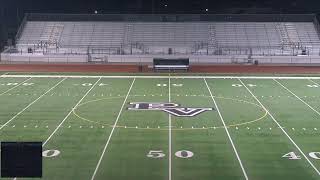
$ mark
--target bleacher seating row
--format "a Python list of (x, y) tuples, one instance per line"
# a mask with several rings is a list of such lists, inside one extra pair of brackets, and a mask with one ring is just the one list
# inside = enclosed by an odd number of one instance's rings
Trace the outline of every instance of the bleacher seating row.
[[(48, 48), (53, 48), (55, 53), (87, 53), (91, 50), (99, 49), (102, 52), (104, 48), (107, 54), (137, 54), (141, 53), (150, 54), (168, 54), (172, 53), (183, 54), (213, 54), (217, 55), (240, 54), (267, 55), (296, 55), (306, 48), (309, 55), (319, 55), (320, 44), (320, 40), (316, 30), (312, 22), (94, 22), (89, 21), (85, 22), (77, 21), (27, 21), (20, 37), (17, 41), (17, 47), (20, 52), (32, 47), (33, 51), (48, 52)], [(46, 47), (46, 51), (42, 50)]]

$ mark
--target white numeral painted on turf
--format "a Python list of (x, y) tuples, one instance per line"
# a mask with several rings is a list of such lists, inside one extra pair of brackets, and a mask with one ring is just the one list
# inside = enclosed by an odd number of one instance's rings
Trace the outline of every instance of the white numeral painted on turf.
[[(282, 156), (283, 157), (293, 160), (297, 160), (302, 158), (298, 155), (297, 156), (294, 152), (290, 152)], [(311, 158), (318, 160), (320, 160), (320, 152), (310, 152), (309, 155)]]
[(60, 153), (60, 151), (58, 150), (45, 150), (47, 151), (43, 151), (42, 156), (45, 157), (54, 157), (59, 155)]
[[(244, 85), (240, 84), (232, 84), (233, 87), (242, 87)], [(247, 84), (247, 86), (252, 87), (258, 86), (254, 84)]]
[(309, 87), (314, 88), (318, 88), (320, 86), (316, 85), (306, 85)]
[(178, 151), (175, 153), (175, 157), (176, 156), (180, 158), (189, 158), (193, 157), (194, 153), (190, 151), (184, 150), (180, 150), (182, 151)]
[(92, 86), (92, 83), (83, 83), (82, 86)]
[(26, 86), (30, 86), (34, 84), (35, 83), (24, 83), (21, 85)]
[(157, 84), (158, 87), (166, 87), (168, 85), (166, 84)]
[(290, 152), (282, 156), (283, 157), (287, 158), (291, 160), (296, 160), (301, 159), (301, 157), (297, 155), (293, 152)]
[(258, 86), (254, 84), (247, 84), (247, 86), (252, 87)]
[[(1, 85), (6, 86), (4, 85), (9, 86), (15, 86), (19, 84), (20, 83), (16, 83), (9, 82), (7, 83), (6, 83), (2, 84), (4, 83), (0, 84)], [(25, 86), (29, 86), (35, 84), (33, 83), (23, 83), (20, 85)]]
[(319, 160), (320, 158), (320, 152), (310, 152), (309, 155), (311, 158)]
[[(152, 158), (156, 158), (154, 159), (161, 158), (165, 157), (165, 155), (162, 150), (150, 150), (148, 154), (147, 153), (147, 157)], [(176, 156), (180, 158), (190, 158), (194, 156), (194, 153), (190, 151), (186, 150), (180, 150), (182, 151), (178, 151), (175, 153), (175, 157)]]
[(177, 87), (182, 87), (184, 85), (182, 84), (172, 84), (172, 86)]
[(19, 84), (20, 83), (10, 83), (10, 82), (5, 85), (10, 86), (15, 86)]
[(97, 86), (107, 86), (108, 84), (101, 83)]
[(150, 150), (148, 154), (147, 153), (147, 157), (152, 158), (160, 158), (165, 157), (165, 155), (162, 150)]

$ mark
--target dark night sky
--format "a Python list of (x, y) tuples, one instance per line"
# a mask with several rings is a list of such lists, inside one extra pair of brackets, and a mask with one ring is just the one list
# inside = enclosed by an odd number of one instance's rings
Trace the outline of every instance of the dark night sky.
[(202, 14), (209, 13), (213, 14), (222, 13), (236, 14), (241, 13), (320, 13), (320, 0), (0, 0), (0, 49), (1, 47), (1, 43), (9, 37), (13, 37), (23, 17), (24, 13), (76, 13), (93, 14), (96, 9), (100, 13), (105, 14), (112, 13), (151, 13), (176, 14), (180, 13), (189, 14)]
[[(320, 8), (320, 0), (218, 0), (154, 0), (154, 13), (206, 13), (204, 9), (208, 8), (210, 13), (222, 13), (227, 12), (244, 13), (247, 11), (236, 11), (233, 9), (250, 8), (263, 8), (275, 12), (318, 12)], [(19, 8), (21, 12), (37, 12), (70, 13), (91, 13), (96, 9), (103, 13), (152, 13), (152, 0), (72, 0), (0, 0), (0, 9), (6, 7), (12, 11), (17, 8)]]

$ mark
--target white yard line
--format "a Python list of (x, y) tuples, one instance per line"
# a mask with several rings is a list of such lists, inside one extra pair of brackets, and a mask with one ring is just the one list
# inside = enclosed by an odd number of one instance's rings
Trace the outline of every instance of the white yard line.
[(247, 175), (246, 171), (243, 165), (239, 155), (235, 146), (229, 132), (224, 120), (217, 104), (215, 100), (211, 90), (205, 78), (203, 78), (204, 81), (210, 94), (212, 100), (217, 110), (219, 116), (222, 122), (227, 135), (231, 144), (235, 154), (237, 158), (241, 168), (244, 176), (246, 180), (248, 180), (249, 179)]
[(289, 89), (281, 83), (280, 82), (274, 79), (274, 81), (276, 81), (276, 82), (290, 93), (296, 97), (298, 99), (312, 110), (319, 115), (320, 115), (320, 113), (310, 105), (299, 97)]
[(77, 103), (70, 111), (60, 123), (56, 128), (50, 135), (47, 139), (43, 144), (42, 146), (45, 146), (47, 143), (57, 131), (66, 120), (71, 114), (73, 111), (73, 110), (77, 108), (77, 107), (82, 101), (91, 91), (101, 79), (102, 78), (99, 78), (86, 93)]
[(2, 93), (0, 95), (1, 97), (4, 93), (5, 94), (10, 91), (16, 88), (24, 83), (32, 78), (31, 76), (30, 78), (29, 78), (26, 80), (13, 87)]
[(118, 114), (115, 122), (109, 136), (107, 141), (105, 145), (101, 155), (95, 169), (93, 174), (91, 178), (91, 180), (94, 180), (95, 177), (101, 163), (108, 146), (114, 131), (116, 127), (121, 114), (123, 110), (125, 104), (130, 93), (134, 83), (135, 82), (135, 78), (134, 78), (128, 91), (122, 105), (120, 110)]
[[(168, 168), (169, 172), (169, 180), (173, 179), (172, 178), (172, 127), (171, 129), (172, 125), (171, 114), (169, 114), (169, 170)], [(169, 104), (171, 101), (171, 80), (169, 76), (168, 80), (169, 78), (169, 86), (168, 84), (169, 92)]]
[(305, 154), (301, 149), (288, 134), (278, 122), (274, 117), (269, 111), (251, 91), (242, 81), (241, 79), (238, 79), (241, 83), (247, 90), (252, 96), (261, 106), (269, 115), (272, 119), (282, 131), (287, 137), (291, 142), (298, 150), (304, 157), (311, 166), (316, 172), (319, 176), (320, 174), (319, 170), (315, 167), (315, 166)]
[[(290, 76), (170, 76), (170, 77), (180, 79), (180, 78), (185, 79), (204, 79), (202, 78), (211, 79), (320, 79), (320, 76), (315, 76), (311, 77), (305, 76), (296, 76), (298, 77)], [(142, 78), (146, 79), (151, 78), (167, 79), (169, 76), (151, 76), (145, 75), (146, 76), (141, 75), (137, 76), (91, 76), (71, 75), (2, 75), (1, 77), (20, 77), (46, 78), (101, 78), (135, 78), (137, 79)]]
[[(43, 94), (37, 99), (31, 103), (24, 109), (23, 110), (23, 111), (20, 111), (21, 113), (26, 110), (27, 108), (37, 101), (43, 96), (50, 92), (50, 91), (56, 87), (65, 80), (68, 78), (63, 78), (63, 79), (50, 89), (46, 92)], [(1, 128), (5, 126), (7, 124), (4, 124), (0, 129), (1, 131)], [(13, 180), (17, 180), (17, 178), (13, 178)], [(16, 116), (17, 116), (20, 114), (18, 113)], [(6, 122), (9, 123), (9, 122), (10, 121)], [(15, 119), (15, 116), (14, 117)]]
[[(50, 135), (47, 139), (42, 145), (42, 147), (44, 147), (56, 132), (61, 126), (70, 115), (73, 111), (81, 102), (89, 93), (95, 86), (100, 80), (102, 78), (99, 78), (95, 83), (86, 93), (78, 102), (67, 115), (66, 117), (65, 115), (65, 117), (57, 127)], [(16, 178), (14, 178), (14, 180), (18, 179)]]
[(44, 96), (48, 93), (53, 89), (56, 87), (66, 79), (67, 78), (64, 78), (52, 87), (39, 97), (28, 105), (14, 116), (4, 124), (0, 127), (0, 131), (2, 129), (13, 120), (27, 109), (35, 103)]

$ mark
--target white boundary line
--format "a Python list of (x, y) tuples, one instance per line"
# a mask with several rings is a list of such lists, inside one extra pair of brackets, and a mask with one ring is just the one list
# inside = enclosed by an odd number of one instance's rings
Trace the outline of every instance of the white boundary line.
[[(171, 117), (172, 119), (170, 112), (168, 116), (169, 116), (169, 180), (173, 179), (172, 178), (172, 132), (171, 125), (172, 127), (172, 122)], [(169, 104), (171, 101), (171, 79), (169, 75), (168, 82), (169, 80), (168, 84), (169, 82), (168, 88), (169, 86)]]
[(274, 79), (275, 83), (276, 82), (285, 89), (293, 95), (298, 99), (312, 110), (319, 115), (320, 115), (320, 113), (310, 105), (299, 97), (289, 89), (281, 83), (278, 81)]
[(214, 98), (211, 90), (205, 78), (203, 78), (203, 79), (210, 94), (212, 100), (217, 110), (219, 116), (223, 124), (223, 125), (228, 137), (233, 149), (235, 154), (237, 158), (241, 168), (244, 176), (246, 180), (248, 180), (249, 179), (247, 175), (246, 171), (243, 165), (239, 155), (235, 146), (229, 132), (227, 128), (224, 120), (217, 104)]
[(31, 77), (26, 80), (13, 87), (2, 93), (0, 95), (1, 97), (4, 93), (5, 94), (10, 91), (21, 85), (27, 81), (33, 78)]
[(273, 116), (269, 111), (251, 91), (242, 81), (241, 79), (238, 79), (241, 83), (247, 90), (252, 96), (263, 108), (269, 115), (272, 119), (282, 131), (288, 138), (291, 142), (299, 151), (304, 157), (311, 166), (316, 172), (319, 176), (320, 174), (319, 170), (315, 167), (315, 166), (309, 159), (296, 143), (294, 141), (287, 133), (283, 128)]
[(135, 79), (143, 78), (147, 79), (148, 78), (161, 78), (166, 79), (170, 77), (172, 78), (185, 79), (204, 79), (202, 78), (211, 79), (320, 79), (320, 75), (318, 76), (232, 76), (234, 75), (226, 76), (147, 76), (149, 75), (141, 76), (143, 75), (135, 76), (91, 76), (71, 75), (2, 75), (1, 77), (20, 77), (47, 78), (137, 78)]
[(103, 151), (97, 164), (93, 174), (91, 178), (91, 180), (94, 180), (95, 177), (101, 163), (105, 153), (110, 141), (114, 131), (116, 127), (121, 114), (128, 97), (130, 93), (132, 88), (135, 81), (135, 78), (134, 78), (129, 89), (125, 98), (122, 105), (120, 110), (118, 114), (115, 122), (109, 136), (107, 141), (104, 147)]
[(70, 111), (61, 122), (51, 134), (43, 144), (42, 146), (44, 147), (47, 143), (52, 137), (61, 126), (71, 114), (76, 107), (77, 109), (77, 107), (82, 101), (91, 91), (101, 79), (102, 78), (99, 78), (86, 93), (78, 102)]
[(53, 89), (56, 87), (66, 79), (67, 78), (64, 78), (48, 90), (43, 94), (36, 99), (28, 105), (14, 116), (4, 124), (0, 126), (0, 130), (2, 129), (9, 123), (22, 113), (32, 105), (35, 103), (44, 96), (48, 93)]

